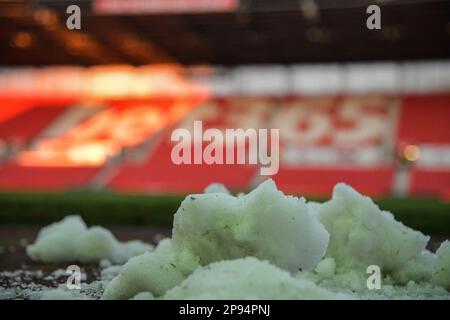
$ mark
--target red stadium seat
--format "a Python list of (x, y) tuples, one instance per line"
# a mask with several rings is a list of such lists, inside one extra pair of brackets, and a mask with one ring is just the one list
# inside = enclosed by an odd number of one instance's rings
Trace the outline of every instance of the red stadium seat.
[(99, 168), (95, 167), (34, 167), (22, 166), (11, 164), (0, 166), (0, 189), (7, 191), (17, 190), (38, 191), (52, 191), (64, 189), (81, 188), (86, 187), (95, 174), (98, 172)]
[(414, 195), (438, 195), (445, 196), (447, 193), (450, 197), (450, 169), (425, 169), (413, 168), (411, 174), (410, 193)]
[(398, 134), (398, 141), (402, 143), (450, 143), (450, 95), (441, 94), (439, 95), (413, 95), (404, 97), (400, 114)]
[(344, 182), (350, 185), (360, 192), (367, 195), (374, 196), (380, 196), (390, 193), (393, 176), (393, 167), (387, 167), (350, 168), (340, 167), (303, 167), (282, 167), (274, 179), (278, 187), (286, 193), (317, 197), (330, 196), (335, 183)]
[(214, 182), (218, 182), (222, 183), (232, 190), (247, 190), (256, 171), (256, 166), (244, 165), (220, 165), (192, 164), (174, 165), (170, 157), (171, 153), (171, 145), (164, 140), (156, 149), (151, 156), (150, 160), (145, 165), (136, 165), (126, 164), (121, 167), (118, 173), (110, 182), (108, 186), (116, 190), (130, 192), (160, 192), (179, 193), (202, 192), (207, 185)]
[(14, 117), (7, 120), (0, 125), (0, 138), (5, 140), (16, 139), (24, 142), (28, 142), (34, 138), (64, 111), (65, 107), (35, 107), (18, 114)]

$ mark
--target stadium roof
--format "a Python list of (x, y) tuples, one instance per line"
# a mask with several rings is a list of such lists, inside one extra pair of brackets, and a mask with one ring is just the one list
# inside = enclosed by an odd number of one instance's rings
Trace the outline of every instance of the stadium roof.
[[(450, 58), (450, 1), (414, 0), (369, 1), (363, 0), (305, 0), (301, 1), (285, 0), (242, 0), (234, 10), (228, 12), (200, 13), (193, 12), (171, 14), (145, 11), (141, 14), (99, 14), (93, 11), (93, 1), (42, 0), (38, 1), (0, 1), (0, 66), (74, 64), (87, 65), (128, 63), (137, 65), (159, 62), (178, 62), (184, 64), (207, 64), (230, 65), (253, 63), (272, 63), (334, 62), (375, 60), (443, 59)], [(69, 31), (65, 25), (67, 5), (78, 3), (82, 7), (81, 31)], [(366, 26), (366, 7), (376, 2), (381, 8), (382, 30), (368, 30)]]

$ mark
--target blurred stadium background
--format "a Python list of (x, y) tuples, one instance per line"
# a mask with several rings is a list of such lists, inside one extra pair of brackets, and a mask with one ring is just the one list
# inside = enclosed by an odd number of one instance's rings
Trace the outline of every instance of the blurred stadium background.
[[(0, 1), (0, 221), (7, 222), (45, 223), (70, 213), (82, 214), (86, 221), (96, 223), (169, 224), (184, 194), (202, 191), (210, 182), (221, 182), (235, 191), (247, 191), (262, 180), (257, 165), (174, 165), (170, 160), (170, 133), (176, 127), (191, 127), (193, 120), (202, 120), (206, 127), (227, 128), (280, 128), (280, 170), (273, 178), (282, 191), (318, 199), (328, 198), (335, 183), (343, 181), (377, 200), (382, 207), (391, 210), (408, 225), (435, 234), (450, 234), (450, 1), (384, 0), (295, 0), (163, 0), (21, 1)], [(366, 9), (371, 3), (381, 6), (381, 30), (368, 30)], [(66, 7), (75, 3), (81, 7), (81, 30), (68, 30)]]

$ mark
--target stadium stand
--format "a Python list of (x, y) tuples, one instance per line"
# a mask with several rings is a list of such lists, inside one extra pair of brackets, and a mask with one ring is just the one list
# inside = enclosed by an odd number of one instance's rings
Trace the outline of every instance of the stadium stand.
[(393, 176), (394, 172), (393, 167), (384, 166), (356, 168), (354, 167), (305, 167), (282, 167), (274, 179), (280, 189), (287, 193), (317, 197), (330, 196), (333, 188), (336, 183), (343, 182), (352, 186), (362, 193), (375, 197), (389, 194), (391, 190)]
[(47, 107), (35, 107), (18, 114), (2, 123), (0, 126), (0, 138), (6, 141), (13, 140), (20, 140), (24, 143), (28, 143), (39, 134), (42, 130), (59, 116), (65, 109), (64, 107)]
[(21, 166), (14, 164), (5, 164), (0, 166), (0, 189), (7, 191), (53, 191), (71, 189), (79, 189), (87, 186), (99, 169), (98, 167), (35, 167)]
[(171, 160), (171, 152), (172, 146), (168, 139), (162, 139), (151, 155), (149, 161), (143, 165), (124, 164), (116, 176), (110, 182), (107, 186), (116, 190), (130, 192), (160, 192), (177, 193), (202, 192), (207, 185), (214, 182), (221, 182), (231, 189), (240, 191), (245, 190), (249, 187), (256, 170), (256, 166), (248, 165), (213, 165), (199, 164), (175, 165)]
[[(397, 143), (401, 145), (416, 145), (422, 148), (422, 157), (411, 167), (410, 174), (409, 194), (414, 195), (437, 195), (450, 200), (450, 167), (449, 162), (442, 164), (446, 149), (448, 155), (450, 148), (450, 128), (449, 124), (450, 116), (450, 95), (446, 94), (436, 94), (434, 95), (409, 95), (404, 98), (401, 110), (397, 140)], [(440, 152), (435, 152), (440, 149)]]
[[(108, 187), (122, 191), (133, 192), (164, 192), (177, 193), (200, 192), (209, 184), (215, 182), (220, 182), (226, 185), (231, 189), (237, 191), (247, 190), (256, 174), (257, 165), (226, 165), (189, 164), (177, 165), (172, 162), (171, 158), (172, 144), (170, 140), (170, 131), (156, 143), (147, 161), (143, 164), (138, 165), (125, 163), (120, 167), (118, 172), (109, 183)], [(229, 99), (221, 98), (210, 99), (185, 117), (177, 126), (181, 127), (190, 128), (195, 120), (202, 120), (205, 128), (235, 128), (244, 125), (241, 121), (246, 118), (246, 125), (260, 126), (263, 120), (264, 104), (270, 100), (238, 98), (233, 97)], [(253, 113), (253, 117), (247, 117), (248, 113)], [(254, 108), (255, 104), (259, 106)]]
[[(446, 156), (450, 142), (450, 94), (417, 94), (397, 97), (386, 105), (398, 109), (398, 113), (385, 112), (383, 105), (366, 106), (365, 112), (341, 113), (350, 118), (340, 119), (339, 103), (352, 96), (339, 96), (331, 105), (330, 110), (319, 114), (311, 113), (319, 124), (330, 123), (323, 136), (296, 144), (295, 137), (311, 127), (311, 123), (303, 121), (297, 125), (290, 125), (291, 134), (286, 141), (281, 135), (281, 163), (279, 172), (273, 177), (280, 188), (286, 192), (320, 197), (329, 195), (334, 184), (342, 181), (352, 185), (361, 192), (374, 196), (392, 195), (397, 166), (396, 150), (406, 145), (414, 145), (422, 151), (422, 156), (415, 162), (407, 162), (407, 190), (410, 195), (437, 195), (450, 200), (450, 170)], [(122, 192), (178, 193), (201, 192), (210, 182), (222, 182), (233, 190), (240, 191), (249, 189), (251, 185), (262, 178), (256, 165), (210, 165), (204, 164), (174, 165), (170, 158), (172, 147), (170, 132), (176, 127), (190, 128), (194, 120), (202, 120), (206, 128), (211, 127), (221, 128), (246, 127), (263, 128), (277, 125), (298, 114), (288, 112), (292, 108), (306, 108), (301, 102), (303, 98), (281, 97), (275, 98), (231, 96), (210, 99), (191, 111), (175, 127), (166, 124), (157, 132), (140, 127), (139, 132), (148, 132), (146, 137), (136, 146), (126, 146), (126, 155), (119, 152), (113, 163), (108, 164), (107, 169), (112, 173), (100, 186)], [(106, 165), (83, 166), (79, 165), (57, 166), (22, 165), (9, 158), (7, 163), (0, 165), (0, 188), (4, 190), (60, 190), (90, 186), (97, 175), (106, 169)], [(37, 140), (42, 132), (56, 122), (67, 107), (58, 108), (37, 106), (11, 116), (0, 124), (0, 139), (6, 141), (19, 138), (26, 142)], [(358, 128), (368, 124), (384, 135), (371, 137), (359, 136), (351, 149), (342, 149), (342, 142), (337, 136), (345, 137), (349, 128), (350, 135), (359, 133)], [(320, 157), (326, 161), (321, 163), (303, 158), (290, 158), (286, 152), (290, 147), (294, 153), (316, 151), (325, 146), (333, 157)], [(358, 160), (352, 153), (368, 146), (376, 151), (374, 158)], [(136, 151), (145, 151), (143, 161), (130, 161), (128, 156)], [(393, 137), (393, 143), (385, 144), (385, 132)], [(82, 120), (88, 123), (99, 113), (93, 113)], [(391, 121), (396, 122), (393, 127), (388, 126), (376, 127)], [(375, 122), (367, 122), (369, 113)], [(391, 104), (398, 98), (400, 104)], [(308, 97), (306, 101), (315, 101)]]

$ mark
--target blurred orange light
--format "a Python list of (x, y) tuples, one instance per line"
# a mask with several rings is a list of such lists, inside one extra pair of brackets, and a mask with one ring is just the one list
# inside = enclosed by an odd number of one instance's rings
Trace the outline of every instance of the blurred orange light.
[(75, 52), (84, 50), (88, 49), (91, 45), (89, 37), (85, 34), (80, 32), (77, 32), (73, 33), (69, 33), (67, 34), (66, 43), (69, 49)]
[(39, 23), (46, 27), (46, 28), (50, 30), (54, 29), (58, 20), (58, 18), (55, 12), (51, 10), (47, 9), (39, 9), (35, 11), (34, 16), (35, 20)]
[(404, 158), (409, 161), (416, 161), (419, 159), (421, 152), (420, 148), (418, 146), (414, 145), (409, 145), (404, 148), (403, 153)]
[(27, 48), (31, 46), (33, 41), (31, 34), (27, 32), (17, 32), (13, 37), (12, 42), (13, 46), (17, 47), (18, 48)]

